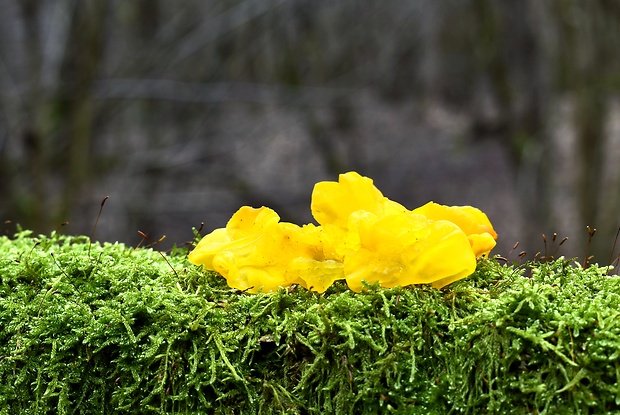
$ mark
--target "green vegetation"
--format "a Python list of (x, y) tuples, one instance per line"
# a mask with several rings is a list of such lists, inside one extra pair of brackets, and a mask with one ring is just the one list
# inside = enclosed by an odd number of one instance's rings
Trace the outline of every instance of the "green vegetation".
[(303, 289), (282, 290), (272, 294), (247, 294), (228, 288), (220, 276), (203, 271), (186, 261), (186, 250), (177, 249), (165, 257), (151, 249), (135, 249), (119, 244), (90, 245), (87, 237), (34, 236), (22, 231), (13, 238), (0, 237), (0, 414), (90, 413), (321, 414), (397, 413), (401, 414), (496, 413), (516, 414), (597, 413), (620, 410), (620, 277), (607, 274), (607, 269), (593, 266), (585, 270), (565, 259), (525, 266), (503, 265), (493, 260), (481, 261), (475, 274), (440, 291), (426, 286), (391, 289), (369, 288), (368, 293), (354, 293), (337, 283), (321, 296)]

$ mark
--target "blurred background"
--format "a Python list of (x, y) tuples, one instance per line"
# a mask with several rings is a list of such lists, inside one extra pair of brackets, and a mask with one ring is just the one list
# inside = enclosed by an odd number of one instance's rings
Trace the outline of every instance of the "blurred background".
[(155, 240), (167, 234), (163, 247), (192, 240), (192, 228), (204, 223), (202, 234), (223, 225), (241, 205), (270, 206), (285, 220), (302, 224), (312, 221), (309, 204), (313, 184), (353, 169), (370, 177), (384, 194), (412, 209), (431, 200), (444, 204), (477, 206), (488, 214), (500, 236), (495, 252), (514, 259), (524, 249), (530, 257), (544, 248), (541, 234), (547, 234), (548, 255), (553, 254), (552, 234), (569, 237), (559, 254), (584, 257), (588, 235), (586, 225), (599, 229), (588, 251), (607, 265), (619, 224), (620, 197), (620, 1), (585, 2), (578, 0), (416, 0), (388, 2), (381, 0), (0, 0), (0, 213), (5, 233), (12, 234), (16, 224), (46, 234), (68, 221), (63, 233), (90, 235), (104, 196), (108, 196), (94, 239), (138, 244), (141, 230)]

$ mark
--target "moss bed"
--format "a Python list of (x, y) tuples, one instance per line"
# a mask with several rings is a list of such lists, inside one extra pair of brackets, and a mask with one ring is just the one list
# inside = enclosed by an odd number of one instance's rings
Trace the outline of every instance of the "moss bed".
[(483, 259), (474, 275), (440, 290), (424, 286), (390, 289), (372, 287), (358, 295), (339, 282), (321, 296), (299, 287), (268, 294), (248, 294), (228, 288), (221, 277), (188, 263), (186, 250), (176, 249), (165, 256), (149, 248), (134, 249), (121, 244), (90, 244), (88, 237), (36, 236), (24, 230), (12, 238), (0, 237), (0, 414), (90, 413), (321, 414), (482, 414), (486, 413), (529, 414), (602, 413), (620, 411), (620, 277), (607, 274), (607, 269), (593, 266), (585, 270), (567, 259), (517, 266)]

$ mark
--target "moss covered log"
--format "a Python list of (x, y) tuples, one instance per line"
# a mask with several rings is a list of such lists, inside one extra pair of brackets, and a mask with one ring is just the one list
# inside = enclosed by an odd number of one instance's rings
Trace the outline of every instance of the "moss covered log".
[(492, 260), (481, 261), (474, 275), (440, 290), (425, 286), (390, 289), (371, 287), (364, 293), (354, 293), (338, 282), (321, 296), (298, 287), (269, 294), (249, 294), (228, 288), (222, 278), (188, 263), (185, 250), (177, 249), (165, 255), (151, 249), (135, 249), (119, 244), (90, 244), (87, 237), (33, 236), (24, 231), (12, 238), (0, 237), (0, 414), (90, 413), (323, 414), (399, 414), (496, 413), (515, 414), (600, 413), (620, 411), (620, 278), (595, 265), (585, 270), (566, 259), (526, 266), (504, 265)]

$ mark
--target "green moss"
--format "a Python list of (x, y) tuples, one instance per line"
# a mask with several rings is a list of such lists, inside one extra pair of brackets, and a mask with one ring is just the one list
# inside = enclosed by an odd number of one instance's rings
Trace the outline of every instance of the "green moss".
[(264, 295), (250, 295), (228, 288), (222, 278), (188, 263), (185, 250), (176, 250), (165, 258), (151, 249), (133, 249), (120, 244), (90, 245), (86, 237), (34, 236), (22, 231), (14, 239), (0, 238), (0, 414), (83, 413), (334, 414), (372, 414), (597, 413), (620, 410), (620, 277), (606, 275), (606, 268), (590, 267), (586, 271), (564, 259), (525, 267), (506, 266), (489, 259), (481, 262), (475, 274), (440, 291), (426, 286), (391, 289), (369, 288), (367, 293), (355, 294), (339, 283), (321, 295), (297, 288)]

